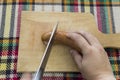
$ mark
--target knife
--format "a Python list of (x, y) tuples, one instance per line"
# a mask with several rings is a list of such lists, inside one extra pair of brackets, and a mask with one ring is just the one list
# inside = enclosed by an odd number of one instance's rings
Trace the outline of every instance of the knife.
[(54, 37), (57, 30), (58, 24), (58, 22), (57, 22), (54, 27), (51, 34), (50, 38), (48, 42), (45, 50), (42, 58), (40, 62), (40, 64), (37, 71), (36, 72), (34, 78), (33, 76), (33, 80), (42, 80), (43, 74), (48, 60), (52, 47), (54, 41)]

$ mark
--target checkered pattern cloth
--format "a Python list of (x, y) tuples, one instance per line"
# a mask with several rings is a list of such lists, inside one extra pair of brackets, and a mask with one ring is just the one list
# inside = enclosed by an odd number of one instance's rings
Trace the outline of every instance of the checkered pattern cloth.
[[(21, 74), (16, 72), (16, 70), (18, 55), (19, 36), (20, 29), (21, 11), (37, 11), (56, 12), (86, 12), (91, 13), (94, 15), (96, 22), (98, 26), (98, 29), (104, 33), (119, 33), (120, 31), (120, 0), (0, 0), (0, 80), (18, 80)], [(114, 76), (115, 74), (116, 79), (120, 79), (120, 50), (118, 49), (106, 48), (108, 49), (104, 49), (107, 51), (109, 58), (113, 70)], [(48, 72), (50, 73), (45, 73), (44, 76), (43, 80), (83, 80), (81, 74), (79, 73), (54, 73)]]

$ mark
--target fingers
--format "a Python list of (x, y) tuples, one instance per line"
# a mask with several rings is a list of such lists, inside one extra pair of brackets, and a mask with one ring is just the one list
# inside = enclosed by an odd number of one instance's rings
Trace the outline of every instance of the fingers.
[(70, 50), (70, 52), (74, 60), (78, 66), (79, 69), (81, 69), (82, 57), (76, 50)]
[[(69, 33), (68, 32), (67, 37), (73, 40), (80, 48), (82, 53), (86, 53), (86, 49), (88, 49), (90, 45), (89, 44), (84, 38), (84, 36), (83, 38), (80, 34), (74, 33)], [(71, 44), (72, 44), (72, 43), (71, 42)]]
[(100, 44), (96, 37), (95, 37), (91, 34), (87, 32), (83, 31), (78, 31), (80, 32), (76, 32), (78, 33), (84, 37), (88, 42), (90, 45), (100, 45)]

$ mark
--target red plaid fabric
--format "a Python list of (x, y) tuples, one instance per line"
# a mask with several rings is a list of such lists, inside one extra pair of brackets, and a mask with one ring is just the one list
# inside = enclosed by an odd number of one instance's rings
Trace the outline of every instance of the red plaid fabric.
[[(21, 73), (16, 72), (16, 70), (18, 55), (19, 36), (20, 28), (21, 11), (38, 11), (57, 12), (87, 12), (91, 13), (95, 16), (96, 22), (98, 26), (98, 29), (104, 33), (119, 33), (120, 31), (120, 27), (119, 29), (120, 23), (120, 0), (0, 0), (0, 80), (18, 80), (21, 75)], [(115, 49), (107, 48), (108, 49), (104, 49), (107, 51), (111, 65), (113, 69), (113, 72), (116, 78), (117, 79), (119, 80), (120, 78), (120, 51), (119, 49)], [(82, 80), (82, 77), (80, 73), (58, 73), (54, 73), (48, 72), (50, 73), (45, 73), (43, 80)]]

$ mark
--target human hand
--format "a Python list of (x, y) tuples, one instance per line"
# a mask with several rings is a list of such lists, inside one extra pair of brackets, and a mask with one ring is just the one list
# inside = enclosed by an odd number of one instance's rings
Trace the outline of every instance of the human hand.
[[(96, 37), (95, 37), (89, 33), (84, 31), (78, 31), (80, 32), (75, 32), (69, 33), (68, 32), (67, 37), (74, 41), (76, 45), (77, 44), (78, 45), (81, 51), (80, 54), (78, 51), (74, 50), (70, 50), (70, 54), (71, 53), (73, 58), (77, 65), (84, 78), (88, 80), (115, 80), (112, 70), (107, 54), (104, 49), (99, 42)], [(81, 53), (82, 55), (82, 56), (80, 55)]]

